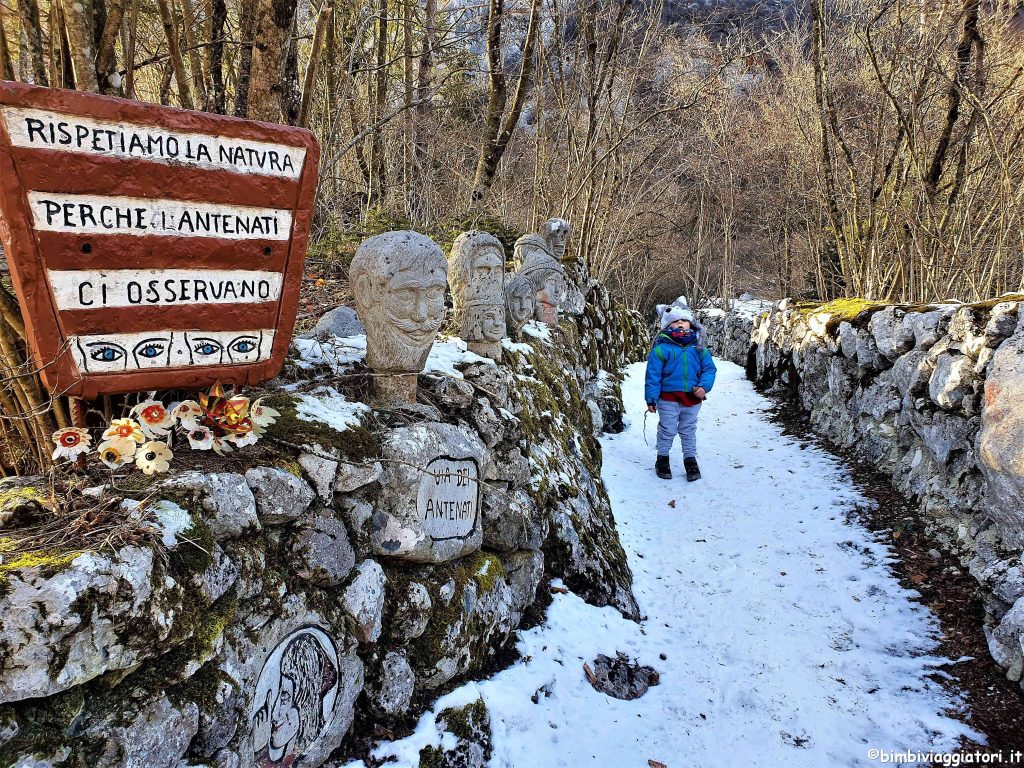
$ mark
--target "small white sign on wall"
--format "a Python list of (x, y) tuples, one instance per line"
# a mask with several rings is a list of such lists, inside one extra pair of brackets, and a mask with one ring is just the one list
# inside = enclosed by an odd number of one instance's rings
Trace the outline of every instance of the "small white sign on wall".
[(435, 540), (465, 538), (473, 533), (478, 513), (479, 493), (479, 474), (476, 462), (472, 459), (455, 459), (447, 457), (440, 457), (430, 462), (419, 485), (417, 503), (417, 511), (424, 530)]

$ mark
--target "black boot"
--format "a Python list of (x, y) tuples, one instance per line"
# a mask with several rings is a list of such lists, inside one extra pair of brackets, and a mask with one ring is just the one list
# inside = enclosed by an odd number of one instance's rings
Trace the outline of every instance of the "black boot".
[(664, 479), (671, 479), (672, 475), (668, 456), (658, 455), (656, 460), (655, 469), (658, 477)]
[(701, 475), (696, 458), (684, 458), (684, 464), (687, 480), (691, 482), (700, 479)]

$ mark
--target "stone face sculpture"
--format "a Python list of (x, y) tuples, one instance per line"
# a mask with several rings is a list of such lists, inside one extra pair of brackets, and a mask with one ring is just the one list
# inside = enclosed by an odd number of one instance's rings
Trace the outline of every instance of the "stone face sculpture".
[(516, 340), (521, 339), (523, 325), (535, 316), (537, 301), (537, 293), (531, 281), (521, 273), (513, 273), (506, 278), (504, 290), (505, 296), (506, 318), (506, 329), (510, 337)]
[(374, 398), (380, 404), (416, 402), (416, 376), (422, 371), (437, 333), (444, 319), (444, 301), (447, 282), (447, 261), (441, 248), (427, 236), (411, 231), (394, 231), (371, 237), (361, 244), (351, 264), (349, 273), (359, 317), (366, 327), (367, 345), (366, 364), (377, 374), (374, 378)]
[(560, 260), (564, 259), (564, 255), (569, 237), (571, 233), (571, 225), (563, 219), (555, 217), (545, 222), (541, 229), (541, 234), (547, 242), (551, 253), (556, 259)]
[(454, 312), (460, 335), (465, 340), (470, 351), (497, 360), (501, 359), (501, 342), (506, 330), (504, 291), (504, 249), (498, 239), (485, 232), (472, 231), (461, 234), (454, 243), (449, 258), (448, 277), (452, 292)]
[(557, 324), (559, 307), (565, 296), (566, 286), (564, 269), (559, 261), (554, 257), (549, 241), (543, 236), (536, 233), (519, 238), (515, 245), (515, 261), (521, 274), (532, 282), (536, 295), (536, 320), (550, 324)]

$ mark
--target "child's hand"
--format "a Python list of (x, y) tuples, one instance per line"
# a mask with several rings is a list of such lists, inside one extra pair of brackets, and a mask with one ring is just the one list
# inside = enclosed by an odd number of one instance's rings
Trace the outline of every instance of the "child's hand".
[(705, 388), (698, 386), (693, 389), (693, 395), (702, 400), (706, 399), (707, 394)]
[(653, 404), (648, 404), (647, 411), (649, 413), (656, 413), (657, 409), (655, 405)]

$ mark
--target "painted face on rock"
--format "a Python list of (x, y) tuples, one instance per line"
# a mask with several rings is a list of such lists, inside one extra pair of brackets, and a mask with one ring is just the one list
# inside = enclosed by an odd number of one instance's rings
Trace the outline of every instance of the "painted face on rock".
[(270, 746), (276, 750), (285, 749), (298, 733), (300, 725), (300, 713), (295, 704), (294, 698), (295, 690), (295, 683), (288, 677), (282, 677), (280, 689), (273, 707)]
[(390, 281), (385, 290), (383, 306), (388, 321), (400, 335), (405, 336), (413, 346), (423, 346), (432, 342), (443, 321), (446, 280), (443, 274), (421, 275), (409, 269), (396, 274)]

